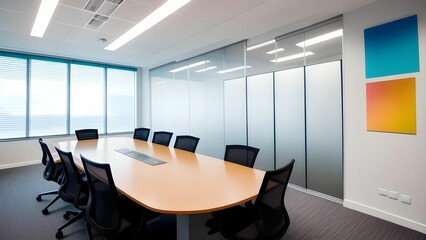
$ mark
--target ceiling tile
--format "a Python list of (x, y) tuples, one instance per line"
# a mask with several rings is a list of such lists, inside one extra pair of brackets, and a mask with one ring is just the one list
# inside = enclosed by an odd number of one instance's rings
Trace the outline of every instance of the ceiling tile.
[[(109, 18), (98, 30), (99, 32), (106, 33), (112, 36), (115, 36), (114, 39), (121, 35), (135, 25), (132, 23), (127, 22), (119, 20), (120, 19)], [(114, 40), (112, 39), (108, 40), (110, 41)]]
[(165, 47), (169, 47), (194, 36), (211, 28), (214, 25), (201, 21), (199, 21), (176, 15), (172, 15), (167, 18), (150, 29), (143, 33), (134, 40), (137, 42), (156, 46)]
[(26, 0), (17, 0), (9, 1), (11, 0), (6, 1), (2, 0), (1, 2), (0, 0), (0, 8), (2, 9), (6, 9), (12, 11), (23, 13), (28, 13), (26, 14), (33, 13), (35, 17), (39, 8), (41, 1), (42, 0), (34, 0), (30, 1)]
[(115, 10), (111, 16), (111, 17), (130, 22), (134, 23), (138, 23), (152, 12), (156, 9), (155, 8), (132, 1), (128, 0), (126, 0)]
[(164, 3), (168, 1), (166, 0), (124, 0), (127, 1), (132, 1), (144, 4), (145, 5), (150, 6), (154, 8), (157, 8), (164, 4)]
[(34, 19), (26, 14), (18, 13), (0, 9), (0, 29), (3, 30), (14, 32), (18, 32), (22, 33), (27, 34), (29, 35), (31, 31)]
[(59, 5), (56, 9), (52, 17), (52, 21), (81, 28), (85, 27), (85, 26), (90, 20), (94, 15), (95, 14), (87, 11), (81, 10), (80, 10), (76, 8), (70, 7), (63, 5)]
[(178, 14), (204, 21), (214, 24), (222, 23), (262, 3), (267, 0), (215, 0), (213, 5), (211, 0), (193, 0), (180, 9), (179, 8)]
[(89, 46), (91, 46), (98, 49), (102, 49), (106, 46), (98, 42), (100, 38), (110, 39), (114, 37), (113, 36), (106, 33), (104, 33), (87, 29), (74, 28), (64, 40), (64, 43), (76, 45)]
[(81, 9), (83, 9), (86, 4), (88, 0), (60, 0), (60, 5), (63, 5), (76, 8)]

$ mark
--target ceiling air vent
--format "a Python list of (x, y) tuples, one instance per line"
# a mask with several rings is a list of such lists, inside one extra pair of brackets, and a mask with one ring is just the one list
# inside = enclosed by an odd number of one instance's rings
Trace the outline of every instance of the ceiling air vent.
[(124, 0), (88, 0), (88, 1), (85, 6), (84, 9), (85, 10), (96, 13), (106, 16), (110, 16), (118, 7)]
[(98, 30), (109, 18), (109, 17), (118, 7), (124, 0), (88, 0), (84, 8), (84, 10), (90, 11), (91, 12), (96, 13), (94, 17), (90, 20), (88, 24), (86, 24), (85, 28), (93, 30)]
[(84, 8), (84, 10), (90, 11), (93, 12), (97, 12), (98, 10), (104, 2), (106, 0), (89, 0), (86, 4)]
[(110, 18), (108, 17), (97, 14), (89, 21), (89, 22), (85, 27), (85, 28), (93, 30), (97, 30)]

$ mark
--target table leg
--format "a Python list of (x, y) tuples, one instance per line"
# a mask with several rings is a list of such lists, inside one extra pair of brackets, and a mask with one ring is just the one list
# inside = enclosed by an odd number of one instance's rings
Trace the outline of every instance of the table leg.
[(178, 214), (177, 217), (177, 240), (189, 240), (189, 215), (185, 214)]

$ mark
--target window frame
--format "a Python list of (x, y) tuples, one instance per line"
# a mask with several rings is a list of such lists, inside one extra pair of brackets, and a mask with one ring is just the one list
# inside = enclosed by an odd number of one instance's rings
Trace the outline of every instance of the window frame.
[[(104, 73), (103, 78), (103, 93), (104, 97), (103, 102), (103, 106), (105, 109), (102, 116), (104, 125), (100, 132), (106, 132), (103, 134), (118, 134), (129, 133), (133, 131), (133, 129), (129, 129), (129, 131), (121, 132), (108, 132), (108, 113), (106, 110), (108, 106), (107, 90), (108, 78), (108, 74), (107, 76), (108, 69), (115, 69), (133, 72), (134, 78), (132, 83), (134, 90), (134, 106), (132, 109), (134, 112), (133, 117), (134, 127), (136, 123), (136, 104), (137, 96), (136, 92), (137, 84), (137, 68), (135, 67), (112, 65), (104, 63), (89, 62), (75, 59), (69, 59), (47, 56), (43, 56), (23, 53), (0, 51), (0, 56), (5, 57), (9, 57), (23, 59), (26, 61), (26, 84), (25, 88), (26, 94), (25, 98), (26, 105), (25, 122), (24, 137), (19, 136), (6, 138), (0, 138), (0, 142), (15, 141), (33, 139), (41, 137), (49, 138), (60, 137), (64, 137), (75, 134), (71, 132), (71, 114), (70, 110), (71, 96), (71, 65), (74, 64), (83, 65), (102, 68)], [(67, 95), (66, 104), (66, 110), (66, 131), (64, 134), (46, 135), (30, 135), (30, 120), (31, 116), (30, 107), (31, 97), (30, 99), (31, 83), (31, 60), (40, 60), (45, 61), (66, 63), (66, 74), (67, 78), (66, 83), (66, 91)]]

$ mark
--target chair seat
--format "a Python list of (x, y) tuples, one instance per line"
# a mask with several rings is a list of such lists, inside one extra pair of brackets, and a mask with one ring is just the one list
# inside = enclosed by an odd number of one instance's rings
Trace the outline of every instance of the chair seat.
[[(241, 234), (247, 235), (248, 229), (246, 229), (250, 224), (254, 222), (254, 214), (251, 208), (246, 208), (241, 206), (237, 206), (231, 208), (219, 211), (213, 213), (214, 217), (219, 220), (219, 226), (224, 234), (224, 237), (229, 238), (236, 235), (241, 232)], [(255, 227), (253, 232), (249, 239), (256, 239), (256, 230)]]
[(149, 210), (142, 207), (138, 204), (121, 194), (120, 199), (120, 209), (123, 219), (124, 219), (130, 223), (133, 227), (134, 228), (140, 228), (143, 223), (143, 222), (147, 222), (156, 217), (160, 215), (160, 214)]

